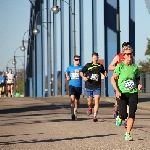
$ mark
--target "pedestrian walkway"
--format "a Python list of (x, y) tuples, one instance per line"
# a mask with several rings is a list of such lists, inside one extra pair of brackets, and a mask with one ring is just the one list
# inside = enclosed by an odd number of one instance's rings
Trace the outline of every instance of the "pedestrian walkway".
[[(116, 127), (114, 118), (113, 120), (112, 110), (113, 104), (112, 102), (108, 102), (103, 97), (101, 100), (99, 114), (99, 121), (95, 123), (91, 120), (93, 116), (87, 116), (86, 113), (87, 108), (86, 99), (81, 99), (80, 109), (78, 109), (78, 121), (71, 121), (70, 108), (69, 110), (70, 97), (61, 97), (39, 98), (29, 98), (15, 97), (13, 98), (0, 98), (0, 150), (114, 150), (150, 150), (149, 146), (150, 140), (150, 111), (143, 108), (137, 110), (137, 118), (133, 130), (132, 135), (135, 141), (125, 141), (124, 138), (125, 129), (121, 126), (122, 127)], [(148, 100), (146, 103), (149, 104)]]

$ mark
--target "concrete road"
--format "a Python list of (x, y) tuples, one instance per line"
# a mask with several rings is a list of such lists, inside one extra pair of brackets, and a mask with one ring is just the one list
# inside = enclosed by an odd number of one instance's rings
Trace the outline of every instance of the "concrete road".
[(150, 150), (150, 111), (142, 109), (137, 109), (136, 120), (133, 129), (131, 133), (135, 141), (124, 141), (125, 128), (115, 126), (115, 120), (113, 119), (112, 112), (113, 103), (107, 101), (102, 98), (101, 100), (99, 114), (99, 121), (95, 123), (92, 120), (93, 115), (91, 116), (87, 116), (86, 113), (87, 108), (86, 99), (81, 99), (81, 104), (78, 110), (78, 120), (72, 122), (71, 118), (69, 106), (70, 100), (68, 97), (53, 97), (49, 98), (0, 98), (0, 150)]

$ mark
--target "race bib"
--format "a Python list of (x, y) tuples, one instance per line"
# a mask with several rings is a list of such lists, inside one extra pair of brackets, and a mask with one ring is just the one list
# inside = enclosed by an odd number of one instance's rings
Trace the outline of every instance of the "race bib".
[(136, 88), (136, 83), (132, 80), (127, 80), (125, 81), (124, 82), (124, 87), (126, 90), (130, 90), (131, 89)]
[(79, 73), (78, 73), (74, 72), (76, 73), (71, 73), (71, 79), (79, 79)]
[(92, 74), (90, 78), (90, 80), (93, 80), (98, 81), (99, 77), (99, 75), (97, 74)]

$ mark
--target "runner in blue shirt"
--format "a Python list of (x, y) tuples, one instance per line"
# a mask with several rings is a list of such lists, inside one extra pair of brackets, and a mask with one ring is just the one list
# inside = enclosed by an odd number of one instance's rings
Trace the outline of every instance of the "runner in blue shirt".
[(0, 76), (0, 97), (3, 96), (4, 96), (5, 89), (6, 85), (6, 77), (4, 71), (3, 71)]
[(80, 75), (79, 76), (81, 69), (82, 71), (82, 66), (80, 64), (80, 56), (76, 55), (74, 57), (73, 63), (74, 61), (74, 64), (67, 67), (66, 74), (66, 78), (69, 82), (69, 94), (71, 97), (71, 116), (72, 120), (75, 120), (77, 117), (77, 110), (79, 103), (80, 96), (82, 92), (82, 79)]

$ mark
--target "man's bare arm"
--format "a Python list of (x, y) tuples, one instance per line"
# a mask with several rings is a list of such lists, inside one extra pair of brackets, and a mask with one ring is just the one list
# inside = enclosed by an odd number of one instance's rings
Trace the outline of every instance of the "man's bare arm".
[(113, 60), (108, 67), (108, 70), (111, 71), (115, 70), (116, 66), (115, 66), (118, 61), (119, 61), (119, 57), (116, 55)]

